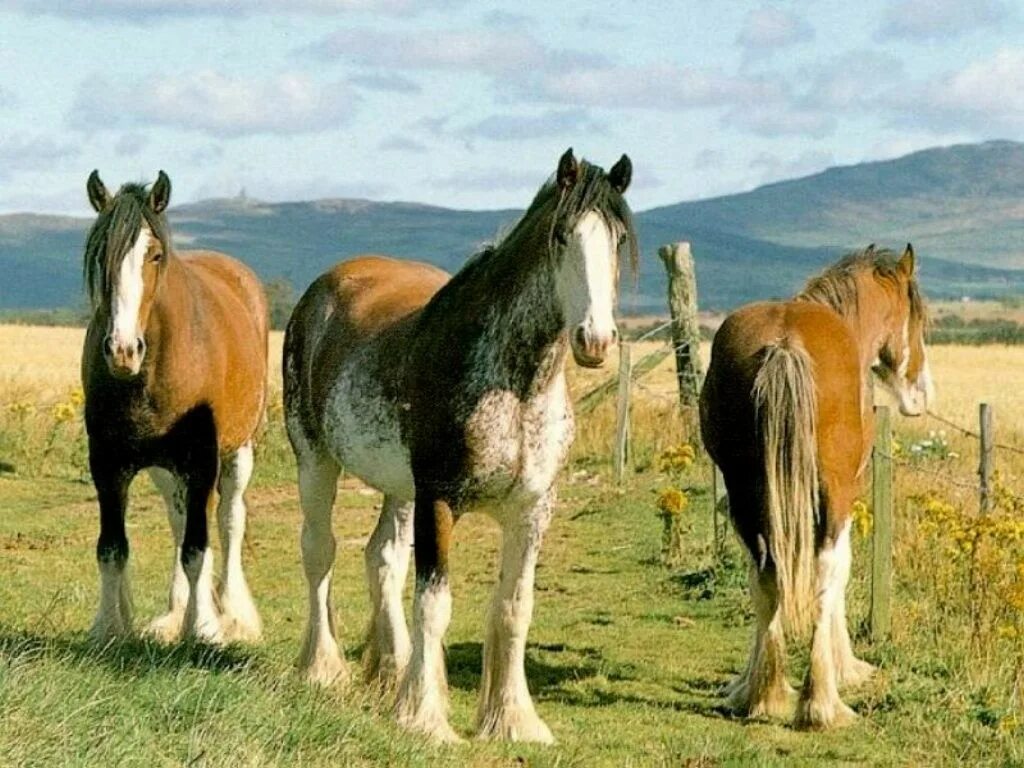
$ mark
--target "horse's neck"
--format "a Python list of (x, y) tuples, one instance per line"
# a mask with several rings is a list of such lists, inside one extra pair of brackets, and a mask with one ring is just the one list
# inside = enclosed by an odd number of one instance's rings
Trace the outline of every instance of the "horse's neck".
[(192, 291), (186, 269), (180, 259), (168, 254), (168, 259), (155, 296), (146, 332), (147, 347), (154, 360), (170, 359), (174, 354), (189, 354), (188, 350), (195, 351), (198, 347), (195, 335), (198, 326), (193, 320), (195, 316), (195, 302), (199, 299)]
[(872, 278), (865, 276), (858, 285), (857, 311), (847, 318), (858, 340), (860, 365), (865, 374), (870, 374), (870, 369), (877, 359), (885, 339), (889, 332), (888, 325), (892, 311), (890, 294)]
[(483, 391), (495, 389), (512, 390), (520, 400), (527, 400), (548, 390), (562, 373), (568, 345), (563, 312), (558, 298), (552, 264), (547, 254), (536, 254), (537, 242), (546, 242), (539, 233), (522, 232), (487, 257), (492, 263), (479, 265), (470, 282), (461, 288), (482, 299), (482, 321), (468, 322), (453, 316), (453, 323), (468, 334), (461, 339), (467, 352), (469, 372), (474, 388)]

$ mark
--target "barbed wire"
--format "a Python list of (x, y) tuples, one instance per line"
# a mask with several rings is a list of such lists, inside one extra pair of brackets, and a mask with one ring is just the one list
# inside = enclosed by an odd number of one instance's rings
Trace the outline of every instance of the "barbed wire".
[[(925, 412), (928, 417), (945, 425), (955, 430), (963, 435), (976, 439), (980, 439), (980, 433), (962, 426), (952, 420), (933, 411), (929, 410)], [(993, 448), (1009, 451), (1020, 455), (1024, 455), (1024, 448), (1014, 445), (1005, 443), (993, 442)]]

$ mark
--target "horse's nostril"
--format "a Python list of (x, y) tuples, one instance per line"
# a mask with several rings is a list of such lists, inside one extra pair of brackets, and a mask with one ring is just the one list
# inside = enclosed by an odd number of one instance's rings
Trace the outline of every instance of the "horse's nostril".
[(613, 328), (610, 336), (611, 340), (611, 344), (617, 343), (619, 336), (617, 329)]
[(103, 343), (103, 347), (104, 351), (108, 354), (113, 354), (114, 350), (114, 346), (113, 339), (111, 335), (107, 335), (104, 339)]
[(140, 356), (145, 352), (146, 346), (144, 341), (142, 338), (138, 338), (136, 342), (136, 353)]
[(577, 346), (581, 347), (585, 346), (585, 340), (586, 342), (584, 327), (583, 329), (583, 325), (577, 326), (574, 332), (574, 340)]

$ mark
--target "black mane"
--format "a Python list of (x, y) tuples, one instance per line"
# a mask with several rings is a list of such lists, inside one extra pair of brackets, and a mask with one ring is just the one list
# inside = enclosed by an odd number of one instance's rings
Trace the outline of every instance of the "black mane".
[(99, 213), (86, 241), (83, 265), (83, 281), (92, 306), (96, 307), (112, 289), (113, 279), (128, 251), (135, 242), (144, 222), (161, 244), (166, 255), (173, 251), (166, 216), (154, 213), (148, 203), (148, 192), (145, 184), (131, 183), (122, 186), (110, 203)]

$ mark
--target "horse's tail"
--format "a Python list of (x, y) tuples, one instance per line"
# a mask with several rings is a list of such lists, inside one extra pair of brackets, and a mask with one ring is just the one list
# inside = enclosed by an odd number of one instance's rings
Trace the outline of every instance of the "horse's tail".
[(774, 564), (782, 622), (788, 631), (799, 634), (806, 630), (812, 618), (815, 583), (815, 526), (819, 505), (819, 481), (817, 455), (817, 402), (812, 362), (803, 346), (784, 340), (766, 347), (763, 363), (755, 378), (753, 394), (759, 431), (762, 441), (766, 485), (765, 490), (768, 553)]

